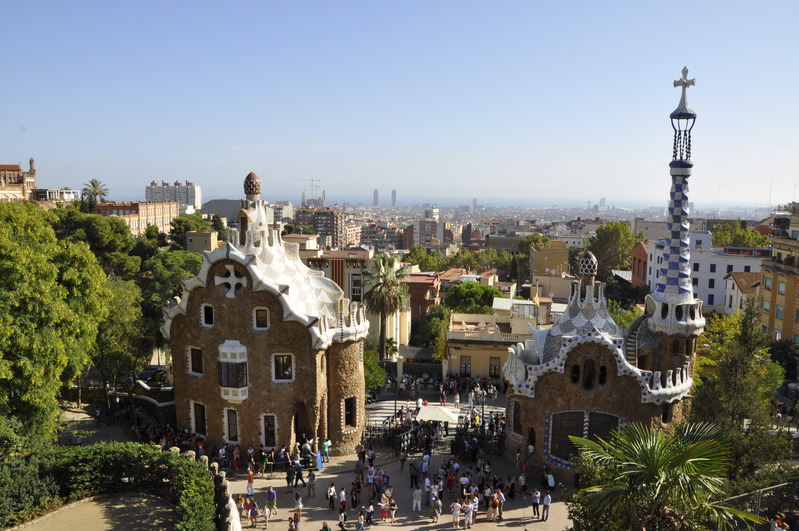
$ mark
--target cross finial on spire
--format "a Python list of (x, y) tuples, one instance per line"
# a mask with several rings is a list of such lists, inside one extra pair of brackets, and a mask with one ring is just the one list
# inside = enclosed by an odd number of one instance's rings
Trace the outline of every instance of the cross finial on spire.
[(677, 109), (688, 109), (687, 102), (686, 92), (688, 87), (697, 85), (695, 79), (687, 79), (688, 71), (687, 67), (682, 68), (682, 78), (674, 81), (673, 83), (674, 87), (682, 87), (682, 93), (680, 103)]

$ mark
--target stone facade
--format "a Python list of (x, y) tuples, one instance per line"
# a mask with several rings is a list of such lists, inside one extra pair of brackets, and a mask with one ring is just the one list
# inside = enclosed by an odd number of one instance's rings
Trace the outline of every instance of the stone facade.
[(251, 182), (258, 177), (251, 173), (245, 182), (246, 197), (239, 215), (241, 233), (233, 235), (223, 249), (204, 254), (204, 264), (198, 276), (185, 283), (183, 294), (166, 313), (164, 332), (172, 347), (177, 424), (205, 436), (212, 445), (235, 444), (245, 447), (294, 445), (303, 434), (315, 440), (331, 437), (333, 454), (350, 453), (361, 439), (365, 420), (363, 342), (369, 328), (361, 306), (344, 298), (341, 289), (329, 280), (307, 268), (299, 259), (297, 245), (282, 242), (278, 231), (270, 231), (264, 210), (266, 203), (260, 200), (260, 187)]
[(36, 187), (36, 172), (33, 157), (29, 161), (29, 172), (24, 172), (19, 164), (0, 164), (0, 202), (17, 202), (33, 199), (32, 192)]

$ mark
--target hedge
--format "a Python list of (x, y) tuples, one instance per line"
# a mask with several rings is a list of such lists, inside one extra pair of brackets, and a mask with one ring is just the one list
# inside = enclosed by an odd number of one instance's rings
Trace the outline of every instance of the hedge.
[(159, 447), (134, 443), (101, 443), (84, 447), (49, 447), (38, 453), (22, 457), (11, 457), (0, 463), (0, 526), (6, 527), (20, 524), (65, 504), (88, 497), (107, 493), (138, 492), (154, 495), (175, 504), (179, 520), (177, 530), (211, 531), (215, 529), (215, 487), (211, 471), (204, 465), (177, 453), (161, 451)]

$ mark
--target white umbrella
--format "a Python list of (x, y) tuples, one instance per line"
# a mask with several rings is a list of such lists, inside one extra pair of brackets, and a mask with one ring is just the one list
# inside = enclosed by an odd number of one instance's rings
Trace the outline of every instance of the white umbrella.
[(456, 423), (458, 422), (458, 414), (453, 410), (445, 406), (422, 406), (420, 411), (417, 415), (415, 420), (422, 421), (434, 421)]

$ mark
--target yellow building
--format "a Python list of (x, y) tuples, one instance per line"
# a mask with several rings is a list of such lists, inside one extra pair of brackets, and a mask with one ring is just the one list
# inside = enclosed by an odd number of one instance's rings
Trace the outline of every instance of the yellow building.
[(799, 203), (793, 203), (791, 207), (790, 225), (788, 229), (774, 238), (772, 246), (772, 257), (762, 262), (763, 283), (761, 287), (762, 301), (762, 321), (764, 330), (773, 339), (791, 339), (799, 345)]

